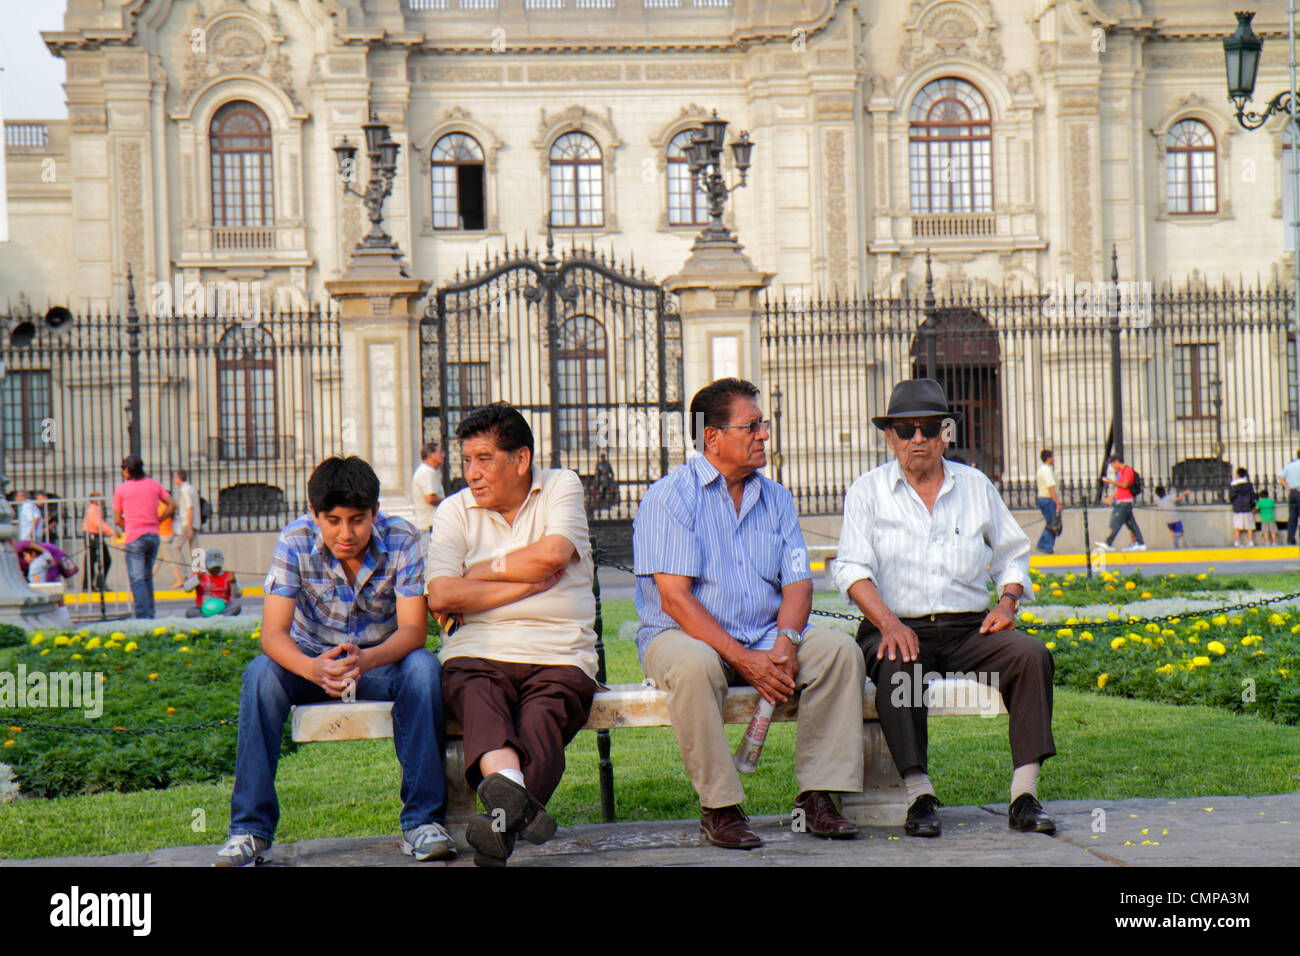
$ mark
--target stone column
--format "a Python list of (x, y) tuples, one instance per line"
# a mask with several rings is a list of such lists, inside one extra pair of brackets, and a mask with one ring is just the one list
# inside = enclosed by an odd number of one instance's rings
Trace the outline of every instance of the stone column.
[[(774, 274), (758, 271), (734, 239), (727, 242), (707, 242), (697, 239), (690, 256), (678, 273), (665, 279), (663, 286), (678, 296), (682, 323), (683, 393), (685, 407), (688, 412), (691, 397), (703, 386), (720, 377), (734, 376), (750, 380), (763, 389), (759, 334), (762, 314), (760, 295), (772, 280)], [(769, 412), (764, 400), (759, 405)]]
[(381, 510), (410, 517), (409, 480), (417, 463), (422, 403), (421, 392), (418, 302), (430, 287), (427, 281), (408, 277), (394, 260), (392, 268), (359, 269), (357, 255), (342, 278), (323, 283), (339, 307), (343, 386), (341, 431), (344, 453), (363, 456), (375, 470), (381, 482)]

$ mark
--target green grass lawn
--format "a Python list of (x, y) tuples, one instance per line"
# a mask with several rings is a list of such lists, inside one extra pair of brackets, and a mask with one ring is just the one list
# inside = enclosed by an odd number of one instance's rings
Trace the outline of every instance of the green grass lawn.
[[(1045, 800), (1196, 796), (1224, 794), (1256, 795), (1300, 790), (1300, 729), (1210, 707), (1169, 705), (1057, 689), (1054, 726), (1059, 756), (1045, 765), (1039, 791)], [(164, 790), (21, 801), (0, 807), (0, 857), (17, 858), (135, 852), (182, 844), (220, 844), (228, 821), (231, 777), (216, 783), (176, 785)], [(399, 771), (390, 740), (305, 745), (282, 760), (276, 784), (283, 807), (278, 838), (286, 842), (320, 837), (394, 834), (397, 830)], [(931, 773), (942, 801), (948, 805), (1005, 802), (1010, 775), (1007, 717), (938, 719), (931, 724)], [(698, 814), (698, 804), (684, 771), (671, 728), (614, 731), (612, 748), (618, 820), (691, 818)], [(750, 813), (787, 813), (794, 797), (793, 760), (795, 725), (779, 724), (772, 729), (759, 771), (746, 781)], [(595, 734), (583, 731), (569, 748), (569, 771), (549, 807), (562, 825), (600, 821)], [(606, 638), (610, 683), (637, 681), (642, 677), (632, 641)], [(612, 635), (634, 614), (631, 601), (606, 604), (605, 635)], [(738, 726), (728, 729), (734, 743), (744, 729)]]

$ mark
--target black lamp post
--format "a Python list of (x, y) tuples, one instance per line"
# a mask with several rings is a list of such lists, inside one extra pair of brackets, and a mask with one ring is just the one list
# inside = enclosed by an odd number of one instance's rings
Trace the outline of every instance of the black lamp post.
[(1246, 106), (1253, 97), (1263, 42), (1253, 31), (1251, 24), (1254, 15), (1253, 11), (1244, 12), (1238, 11), (1236, 15), (1238, 22), (1236, 32), (1222, 40), (1225, 52), (1228, 95), (1235, 108), (1238, 121), (1245, 129), (1255, 129), (1262, 125), (1273, 112), (1290, 112), (1290, 90), (1285, 90), (1273, 97), (1262, 114), (1247, 110)]
[[(400, 247), (382, 227), (384, 202), (391, 193), (396, 172), (400, 145), (392, 139), (388, 125), (380, 122), (372, 110), (369, 121), (362, 126), (367, 154), (370, 162), (370, 176), (364, 193), (350, 187), (356, 176), (356, 159), (357, 147), (345, 137), (334, 149), (338, 165), (338, 172), (345, 194), (349, 193), (361, 199), (367, 209), (371, 223), (370, 231), (357, 246), (354, 252), (354, 264), (391, 271), (395, 262), (400, 263)], [(398, 265), (401, 275), (407, 273)]]
[(727, 197), (731, 192), (746, 185), (750, 159), (754, 145), (746, 130), (730, 144), (736, 168), (740, 175), (739, 181), (731, 186), (727, 185), (722, 173), (721, 158), (724, 153), (727, 121), (719, 118), (715, 109), (712, 115), (692, 137), (691, 145), (685, 150), (692, 179), (692, 187), (701, 186), (708, 196), (711, 221), (700, 234), (696, 244), (716, 244), (735, 245), (736, 239), (721, 221)]

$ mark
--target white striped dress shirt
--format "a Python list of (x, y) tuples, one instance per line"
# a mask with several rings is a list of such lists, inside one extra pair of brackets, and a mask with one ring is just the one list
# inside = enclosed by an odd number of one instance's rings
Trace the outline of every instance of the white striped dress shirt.
[(858, 477), (848, 490), (833, 577), (838, 588), (846, 595), (857, 580), (872, 579), (885, 604), (899, 618), (915, 618), (935, 613), (981, 611), (989, 609), (988, 579), (995, 580), (999, 594), (1008, 584), (1019, 583), (1024, 587), (1023, 601), (1034, 600), (1029, 570), (1030, 542), (989, 479), (975, 468), (943, 460), (944, 478), (932, 513), (906, 479), (896, 458)]

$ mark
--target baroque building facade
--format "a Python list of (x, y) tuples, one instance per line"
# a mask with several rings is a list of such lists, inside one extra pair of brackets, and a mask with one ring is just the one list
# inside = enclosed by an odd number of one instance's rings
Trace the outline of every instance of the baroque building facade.
[[(140, 282), (257, 280), (265, 293), (319, 300), (362, 233), (364, 212), (339, 186), (333, 148), (375, 112), (403, 148), (385, 223), (409, 257), (411, 274), (438, 284), (487, 251), (542, 234), (551, 212), (561, 241), (610, 248), (662, 278), (679, 268), (699, 227), (682, 171), (680, 134), (715, 110), (757, 142), (748, 187), (734, 193), (728, 215), (757, 266), (776, 275), (774, 289), (886, 295), (918, 287), (928, 247), (941, 288), (1038, 291), (1055, 278), (1102, 279), (1112, 242), (1125, 276), (1158, 283), (1286, 278), (1282, 242), (1282, 121), (1253, 136), (1240, 131), (1224, 94), (1222, 38), (1235, 26), (1222, 4), (1206, 0), (380, 0), (69, 0), (64, 31), (45, 34), (49, 49), (67, 62), (68, 119), (8, 137), (11, 242), (0, 248), (0, 296), (117, 306), (128, 263)], [(1270, 92), (1285, 85), (1285, 6), (1263, 3), (1255, 27), (1266, 42), (1259, 86)]]
[[(684, 161), (691, 131), (715, 112), (756, 143), (745, 187), (732, 193), (725, 213), (758, 277), (750, 288), (798, 309), (821, 296), (917, 300), (928, 272), (939, 296), (1040, 295), (1108, 279), (1113, 248), (1121, 279), (1151, 289), (1285, 288), (1291, 272), (1283, 240), (1284, 117), (1249, 135), (1240, 128), (1225, 95), (1222, 39), (1236, 24), (1215, 0), (68, 0), (64, 30), (44, 34), (49, 51), (67, 61), (67, 121), (8, 123), (6, 138), (11, 242), (0, 244), (0, 300), (119, 311), (130, 266), (143, 307), (183, 301), (189, 288), (234, 283), (279, 308), (326, 300), (367, 226), (363, 203), (342, 189), (334, 149), (374, 115), (401, 148), (384, 222), (405, 253), (407, 274), (440, 288), (508, 248), (543, 243), (549, 220), (558, 244), (596, 248), (659, 279), (679, 273), (707, 216)], [(1270, 467), (1297, 430), (1294, 362), (1273, 333), (1245, 345), (1167, 338), (1134, 389), (1157, 405), (1166, 390), (1186, 447), (1212, 444), (1210, 375), (1226, 379), (1227, 417), (1240, 421), (1231, 374), (1262, 382), (1248, 440), (1269, 439), (1251, 470)], [(1105, 364), (1063, 356), (1038, 343), (1001, 354), (1001, 379), (977, 387), (1006, 393), (980, 424), (1026, 445), (985, 470), (1028, 481), (1040, 442), (1068, 445), (1057, 465), (1087, 476), (1105, 436), (1104, 394), (1096, 393), (1097, 424), (1065, 442), (1067, 381), (1106, 375)], [(400, 480), (428, 429), (419, 416), (419, 332), (409, 330), (366, 353), (343, 342), (343, 414), (359, 409), (365, 452), (393, 457), (382, 477)], [(715, 312), (700, 334), (684, 333), (685, 395), (713, 375), (735, 370), (761, 382), (778, 365), (762, 357), (757, 319), (721, 308), (746, 299), (734, 289), (703, 298)], [(814, 410), (802, 452), (844, 443), (847, 474), (885, 453), (876, 434), (856, 435), (865, 418), (848, 406)], [(1285, 4), (1261, 2), (1254, 29), (1266, 41), (1259, 80), (1262, 99), (1286, 86)], [(835, 369), (848, 388), (863, 379), (882, 401), (890, 382), (920, 369), (905, 346), (897, 359)], [(603, 331), (591, 322), (592, 335), (564, 346), (576, 368), (606, 370)], [(1184, 449), (1151, 459), (1147, 473), (1168, 477), (1178, 461), (1210, 453)], [(466, 362), (453, 387), (462, 396), (489, 392)], [(791, 410), (818, 374), (809, 364), (810, 383), (785, 384)], [(1141, 421), (1135, 430), (1154, 449), (1168, 436)], [(358, 153), (354, 189), (370, 174)], [(802, 453), (789, 433), (790, 469)]]

